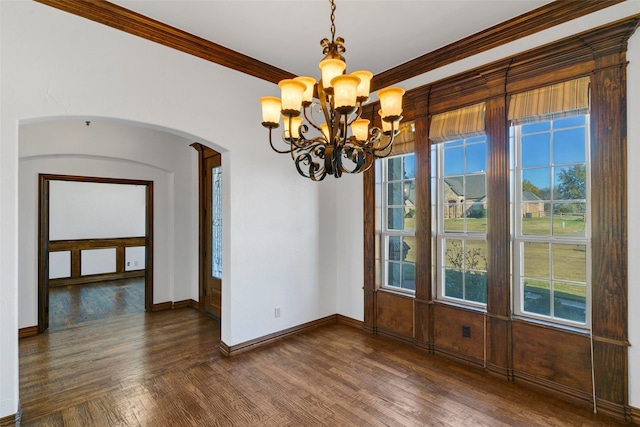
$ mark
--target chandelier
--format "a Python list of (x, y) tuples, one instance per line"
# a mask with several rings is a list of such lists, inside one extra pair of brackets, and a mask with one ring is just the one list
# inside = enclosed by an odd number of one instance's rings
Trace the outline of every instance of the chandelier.
[[(382, 129), (370, 126), (370, 120), (362, 118), (363, 106), (369, 99), (371, 72), (363, 70), (346, 74), (346, 62), (342, 55), (346, 51), (342, 37), (335, 38), (335, 0), (331, 0), (331, 42), (326, 38), (320, 42), (325, 57), (320, 61), (321, 79), (317, 84), (313, 77), (303, 76), (282, 80), (278, 84), (281, 90), (281, 98), (268, 96), (261, 98), (263, 120), (262, 125), (269, 129), (269, 141), (273, 150), (279, 153), (290, 154), (300, 175), (318, 182), (330, 174), (338, 178), (344, 173), (360, 173), (370, 168), (375, 159), (387, 157), (391, 152), (393, 141), (398, 132), (402, 111), (402, 97), (405, 91), (398, 87), (385, 88), (378, 92)], [(276, 148), (273, 141), (273, 130), (279, 127), (281, 114), (283, 119), (282, 149)], [(323, 123), (316, 120), (313, 113), (322, 114)], [(314, 94), (318, 100), (314, 102)]]

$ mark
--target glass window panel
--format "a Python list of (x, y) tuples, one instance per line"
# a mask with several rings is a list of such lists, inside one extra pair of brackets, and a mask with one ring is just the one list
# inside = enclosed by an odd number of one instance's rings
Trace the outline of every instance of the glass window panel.
[(554, 167), (554, 200), (561, 200), (586, 199), (586, 167), (583, 163), (578, 165), (559, 167)]
[(467, 227), (467, 231), (474, 232), (486, 232), (487, 224), (486, 213), (486, 205), (483, 203), (468, 203), (466, 213), (467, 219), (466, 223)]
[(402, 240), (401, 236), (388, 236), (388, 260), (395, 261), (400, 261), (402, 258)]
[(472, 173), (481, 172), (486, 170), (486, 143), (477, 143), (475, 144), (467, 145), (466, 152), (466, 173)]
[(545, 131), (549, 131), (550, 129), (550, 122), (548, 121), (544, 121), (542, 122), (538, 122), (527, 124), (523, 124), (522, 127), (522, 133), (525, 134)]
[(573, 284), (561, 283), (554, 284), (554, 317), (582, 323), (586, 322), (586, 286)]
[(550, 235), (551, 231), (550, 203), (546, 203), (542, 204), (538, 202), (536, 203), (522, 203), (521, 208), (522, 213), (521, 230), (521, 235)]
[(387, 204), (391, 206), (393, 205), (398, 206), (403, 205), (404, 198), (402, 182), (397, 182), (393, 183), (389, 183), (387, 186)]
[(464, 173), (464, 147), (456, 147), (454, 148), (449, 148), (444, 150), (444, 176), (457, 175)]
[(552, 244), (552, 251), (553, 273), (553, 279), (586, 283), (586, 246), (582, 244)]
[(212, 183), (212, 205), (211, 209), (212, 225), (211, 245), (212, 277), (222, 278), (222, 196), (221, 183), (222, 173), (221, 166), (219, 166), (211, 169)]
[(464, 264), (463, 241), (460, 239), (445, 239), (445, 267), (463, 268)]
[(403, 219), (404, 215), (403, 208), (388, 208), (387, 211), (388, 216), (387, 217), (387, 228), (390, 230), (402, 230), (403, 224)]
[(551, 169), (547, 167), (541, 168), (527, 169), (522, 171), (522, 181), (523, 201), (526, 201), (524, 197), (524, 193), (527, 192), (535, 195), (538, 199), (542, 199), (546, 200), (550, 199), (550, 191), (551, 181), (550, 176)]
[(487, 280), (485, 272), (467, 271), (465, 274), (465, 293), (464, 297), (466, 300), (481, 303), (487, 303)]
[(486, 135), (479, 135), (477, 136), (471, 137), (466, 139), (466, 142), (469, 144), (478, 142), (482, 142), (486, 141)]
[(390, 181), (398, 180), (402, 179), (402, 157), (394, 157), (387, 160), (387, 180)]
[(462, 218), (463, 212), (463, 204), (450, 204), (444, 206), (447, 211), (445, 214), (444, 225), (444, 231), (449, 232), (464, 231), (464, 219)]
[(404, 167), (404, 178), (407, 179), (411, 179), (415, 178), (415, 156), (416, 155), (412, 154), (403, 157)]
[(580, 163), (585, 162), (585, 127), (570, 129), (554, 132), (553, 155), (553, 163), (557, 164)]
[(523, 274), (527, 277), (550, 278), (550, 247), (548, 243), (523, 242)]
[(465, 247), (465, 261), (464, 268), (470, 270), (478, 270), (487, 271), (486, 245), (486, 241), (475, 240), (467, 239)]
[(416, 291), (415, 290), (415, 264), (411, 263), (402, 263), (402, 288)]
[(464, 140), (462, 139), (458, 139), (460, 140), (455, 140), (447, 141), (443, 143), (445, 149), (448, 148), (453, 147), (460, 146), (464, 144)]
[(389, 262), (387, 265), (387, 285), (395, 287), (401, 287), (401, 264), (394, 262)]
[(454, 298), (463, 299), (463, 275), (462, 271), (449, 269), (445, 269), (445, 288), (444, 290), (445, 296)]
[(403, 202), (405, 206), (415, 207), (416, 196), (415, 189), (415, 180), (410, 180), (408, 181), (404, 181), (403, 196)]
[(416, 243), (415, 236), (403, 236), (403, 243), (402, 247), (403, 251), (403, 261), (412, 262), (416, 262), (416, 251), (417, 247)]
[(550, 164), (550, 133), (542, 133), (540, 134), (535, 134), (524, 136), (522, 136), (521, 155), (521, 163), (523, 168), (539, 166), (546, 166)]
[(525, 279), (524, 283), (524, 287), (523, 310), (531, 313), (548, 316), (551, 314), (550, 295), (550, 286), (549, 281)]
[(569, 235), (575, 237), (586, 237), (586, 203), (554, 203), (553, 230), (553, 235)]
[(553, 123), (554, 129), (557, 129), (569, 127), (580, 126), (585, 125), (585, 115), (576, 115), (568, 117), (554, 120)]

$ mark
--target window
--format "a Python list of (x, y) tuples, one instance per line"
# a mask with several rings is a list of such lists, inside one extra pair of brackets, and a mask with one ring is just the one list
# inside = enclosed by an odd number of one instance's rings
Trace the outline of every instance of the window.
[(437, 158), (436, 168), (437, 184), (436, 212), (437, 230), (436, 247), (439, 275), (437, 295), (441, 299), (452, 300), (473, 305), (485, 305), (487, 298), (487, 286), (486, 273), (487, 269), (486, 252), (487, 207), (486, 188), (486, 137), (481, 135), (468, 138), (446, 141), (435, 146)]
[(415, 154), (406, 154), (377, 161), (376, 170), (381, 219), (379, 234), (382, 251), (380, 262), (382, 276), (381, 285), (386, 288), (407, 291), (415, 291), (415, 263), (416, 255), (415, 232)]
[(589, 315), (590, 283), (589, 147), (589, 114), (579, 114), (562, 118), (538, 121), (513, 126), (515, 161), (515, 241), (514, 245), (516, 293), (515, 313), (519, 315), (578, 326), (587, 326)]

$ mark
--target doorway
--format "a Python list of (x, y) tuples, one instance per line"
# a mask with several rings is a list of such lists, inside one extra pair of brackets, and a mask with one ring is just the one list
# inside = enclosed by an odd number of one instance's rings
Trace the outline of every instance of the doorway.
[[(43, 174), (39, 174), (38, 240), (38, 332), (43, 332), (49, 328), (50, 294), (50, 286), (61, 280), (66, 284), (77, 284), (110, 280), (133, 278), (141, 275), (138, 267), (125, 264), (142, 264), (144, 283), (144, 310), (151, 311), (153, 299), (153, 181)], [(51, 204), (52, 187), (63, 184), (76, 185), (92, 184), (104, 185), (129, 186), (139, 194), (142, 186), (144, 205), (144, 213), (136, 230), (144, 230), (143, 233), (122, 231), (125, 236), (110, 235), (84, 238), (76, 236), (69, 238), (59, 231), (59, 227), (54, 223), (52, 237)], [(100, 264), (110, 257), (114, 260), (116, 271), (100, 270)], [(69, 271), (57, 275), (64, 278), (52, 278), (52, 269), (61, 269), (60, 264)], [(85, 212), (83, 217), (91, 217), (92, 213)], [(119, 209), (118, 202), (110, 208)], [(119, 207), (126, 210), (126, 203)], [(107, 224), (103, 222), (102, 228), (107, 228)], [(78, 222), (70, 225), (76, 227)]]
[(221, 316), (222, 278), (222, 196), (221, 183), (222, 175), (221, 154), (199, 143), (191, 144), (199, 153), (199, 210), (200, 226), (199, 231), (200, 253), (199, 257), (200, 275), (199, 295), (200, 299), (199, 307), (201, 311), (219, 320)]

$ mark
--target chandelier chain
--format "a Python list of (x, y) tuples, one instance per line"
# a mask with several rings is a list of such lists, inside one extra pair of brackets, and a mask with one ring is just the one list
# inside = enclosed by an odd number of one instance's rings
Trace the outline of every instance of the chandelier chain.
[(336, 6), (334, 2), (334, 0), (330, 0), (331, 8), (331, 13), (330, 17), (331, 23), (331, 33), (332, 37), (331, 42), (334, 43), (335, 41), (335, 22), (334, 24), (335, 18), (335, 14)]

